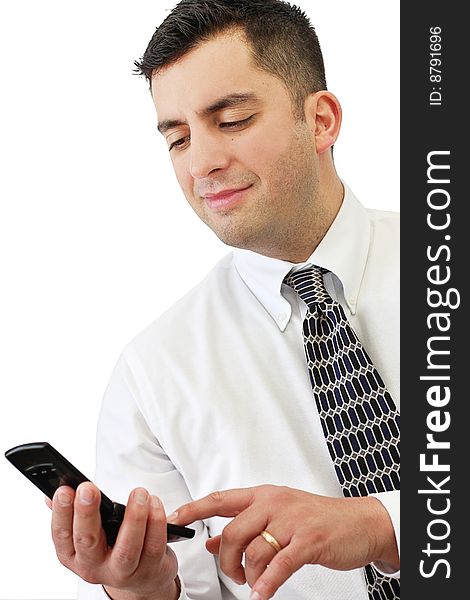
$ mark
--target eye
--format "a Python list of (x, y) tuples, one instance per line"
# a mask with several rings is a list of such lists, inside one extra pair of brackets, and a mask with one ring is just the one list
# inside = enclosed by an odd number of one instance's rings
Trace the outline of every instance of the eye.
[(191, 136), (187, 135), (172, 142), (169, 147), (169, 151), (176, 147), (177, 148), (181, 149), (185, 144), (189, 142)]
[(220, 129), (221, 128), (228, 129), (234, 129), (245, 126), (246, 125), (253, 119), (255, 115), (252, 115), (242, 120), (227, 122), (223, 122), (219, 124)]

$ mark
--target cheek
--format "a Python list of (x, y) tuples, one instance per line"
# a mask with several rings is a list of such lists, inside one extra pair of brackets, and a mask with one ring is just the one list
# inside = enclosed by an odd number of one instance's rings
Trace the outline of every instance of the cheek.
[(278, 163), (281, 156), (285, 153), (287, 146), (282, 136), (273, 136), (268, 139), (266, 135), (256, 135), (249, 138), (236, 140), (233, 141), (234, 157), (236, 161), (246, 169), (256, 174), (263, 182), (266, 175), (272, 171), (273, 165)]
[(193, 179), (190, 174), (187, 166), (182, 156), (178, 158), (172, 161), (173, 167), (177, 181), (183, 192), (188, 201), (192, 201), (193, 197)]

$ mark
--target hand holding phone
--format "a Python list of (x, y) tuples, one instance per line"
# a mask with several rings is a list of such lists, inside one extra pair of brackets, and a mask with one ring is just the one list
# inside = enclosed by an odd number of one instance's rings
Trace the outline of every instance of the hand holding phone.
[[(46, 442), (37, 442), (20, 445), (6, 451), (5, 456), (14, 466), (52, 500), (55, 492), (60, 486), (65, 485), (69, 486), (76, 490), (79, 484), (90, 480), (86, 477), (54, 448)], [(102, 523), (109, 546), (113, 546), (123, 519), (126, 506), (112, 501), (101, 491), (101, 501), (100, 510)], [(194, 537), (195, 531), (192, 529), (171, 524), (167, 524), (167, 542), (174, 542)]]
[[(179, 598), (178, 563), (175, 554), (165, 542), (165, 529), (167, 529), (168, 541), (176, 541), (194, 536), (194, 530), (166, 523), (165, 511), (160, 501), (142, 488), (138, 488), (130, 494), (127, 506), (115, 503), (101, 493), (101, 501), (98, 505), (98, 489), (66, 459), (47, 443), (34, 443), (15, 447), (6, 452), (6, 457), (30, 480), (53, 501), (52, 510), (52, 536), (59, 561), (82, 579), (91, 583), (102, 584), (111, 597), (122, 597), (121, 592), (138, 596), (167, 599)], [(92, 492), (91, 503), (80, 501), (81, 491)], [(59, 494), (53, 494), (61, 486), (65, 486)], [(60, 496), (64, 496), (69, 500), (63, 503)], [(72, 492), (80, 486), (77, 495)], [(122, 532), (116, 540), (119, 527)], [(144, 501), (138, 500), (143, 495)]]

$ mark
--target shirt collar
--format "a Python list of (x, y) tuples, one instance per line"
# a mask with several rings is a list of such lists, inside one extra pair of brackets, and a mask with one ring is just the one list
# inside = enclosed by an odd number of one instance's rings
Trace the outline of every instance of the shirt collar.
[(301, 264), (296, 264), (262, 255), (245, 249), (234, 249), (234, 264), (240, 276), (247, 286), (283, 331), (288, 324), (292, 311), (291, 306), (281, 293), (281, 286), (284, 278), (292, 268), (299, 268), (307, 264), (313, 264), (326, 268), (337, 277), (342, 286), (345, 300), (352, 314), (354, 314), (366, 263), (370, 240), (370, 221), (366, 210), (359, 202), (348, 186), (344, 184), (344, 198), (336, 218), (320, 243), (306, 262)]

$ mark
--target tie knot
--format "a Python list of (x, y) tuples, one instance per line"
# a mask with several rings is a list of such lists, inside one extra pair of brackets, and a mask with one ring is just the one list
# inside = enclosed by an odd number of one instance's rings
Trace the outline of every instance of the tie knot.
[(284, 283), (293, 289), (299, 296), (309, 307), (322, 302), (329, 304), (333, 302), (324, 285), (323, 276), (328, 270), (315, 265), (311, 265), (306, 268), (298, 271), (288, 273), (284, 279)]

